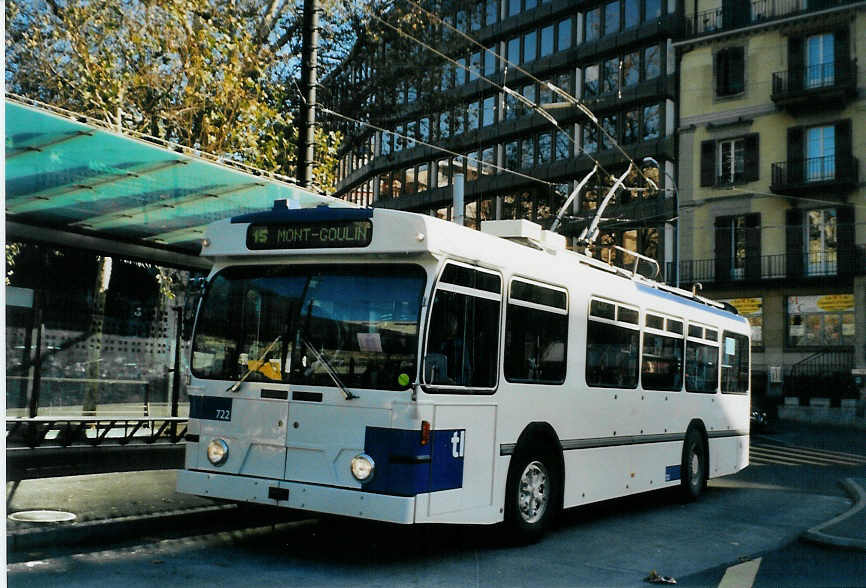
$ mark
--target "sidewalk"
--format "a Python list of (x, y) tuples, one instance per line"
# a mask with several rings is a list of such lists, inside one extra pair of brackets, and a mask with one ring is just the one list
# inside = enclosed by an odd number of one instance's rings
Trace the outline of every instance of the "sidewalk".
[[(70, 545), (90, 542), (116, 540), (166, 529), (196, 529), (211, 526), (222, 528), (233, 523), (243, 525), (253, 522), (247, 513), (238, 513), (235, 505), (218, 503), (208, 499), (177, 493), (175, 489), (176, 470), (159, 470), (24, 480), (15, 489), (12, 482), (7, 483), (7, 515), (30, 510), (64, 511), (76, 515), (73, 521), (54, 523), (28, 523), (7, 519), (7, 549), (11, 552), (51, 545)], [(847, 478), (843, 484), (854, 502), (849, 510), (832, 519), (805, 532), (802, 539), (832, 547), (866, 551), (866, 478)], [(289, 512), (267, 511), (261, 522), (283, 521), (291, 516)]]
[[(204, 524), (222, 510), (236, 510), (233, 505), (220, 504), (208, 499), (175, 492), (176, 470), (144, 471), (85, 475), (22, 480), (17, 486), (12, 482), (6, 483), (7, 511), (7, 550), (17, 551), (48, 545), (72, 544), (121, 538), (168, 528)], [(68, 522), (22, 522), (9, 519), (8, 515), (32, 510), (61, 511), (75, 515), (75, 519)]]

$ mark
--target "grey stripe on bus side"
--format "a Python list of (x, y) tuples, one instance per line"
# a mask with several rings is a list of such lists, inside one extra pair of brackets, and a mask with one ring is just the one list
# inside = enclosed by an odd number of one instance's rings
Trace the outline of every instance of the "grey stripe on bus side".
[[(681, 433), (671, 433), (646, 435), (618, 436), (597, 438), (561, 440), (562, 450), (571, 450), (644, 444), (682, 441), (685, 437), (685, 432)], [(738, 430), (728, 430), (724, 431), (708, 431), (709, 439), (738, 436), (747, 436), (750, 432)], [(500, 456), (512, 455), (516, 447), (515, 443), (500, 445)]]

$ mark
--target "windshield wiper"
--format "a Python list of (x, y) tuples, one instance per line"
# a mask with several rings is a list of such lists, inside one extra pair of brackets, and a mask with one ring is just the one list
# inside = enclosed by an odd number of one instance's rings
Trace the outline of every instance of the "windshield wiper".
[(342, 392), (347, 400), (360, 398), (347, 389), (338, 376), (328, 360), (319, 352), (313, 346), (305, 337), (301, 336), (301, 340), (304, 344), (311, 352), (315, 356), (316, 360), (324, 366), (327, 373)]
[(262, 365), (262, 361), (281, 338), (279, 334), (268, 346), (255, 362), (252, 364), (256, 368), (251, 368), (249, 363), (246, 372), (242, 375), (240, 379), (228, 388), (225, 391), (235, 393), (240, 386), (252, 372), (256, 371)]

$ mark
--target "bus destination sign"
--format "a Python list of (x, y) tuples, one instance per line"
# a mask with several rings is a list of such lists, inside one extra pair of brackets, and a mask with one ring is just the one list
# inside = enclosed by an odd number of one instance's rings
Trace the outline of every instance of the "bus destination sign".
[(335, 248), (362, 247), (369, 245), (372, 239), (372, 222), (365, 220), (348, 220), (295, 223), (253, 224), (247, 228), (247, 249), (254, 250)]

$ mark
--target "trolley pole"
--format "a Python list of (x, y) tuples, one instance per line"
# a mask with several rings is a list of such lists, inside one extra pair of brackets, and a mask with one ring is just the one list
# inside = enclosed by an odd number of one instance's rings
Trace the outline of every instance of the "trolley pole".
[(301, 127), (299, 131), (299, 138), (297, 168), (297, 183), (304, 188), (311, 188), (313, 181), (314, 137), (317, 81), (317, 57), (319, 38), (319, 7), (318, 0), (304, 0), (304, 15), (301, 82), (304, 94), (303, 98), (304, 102), (301, 106)]

